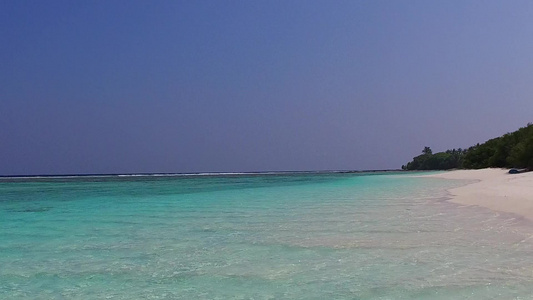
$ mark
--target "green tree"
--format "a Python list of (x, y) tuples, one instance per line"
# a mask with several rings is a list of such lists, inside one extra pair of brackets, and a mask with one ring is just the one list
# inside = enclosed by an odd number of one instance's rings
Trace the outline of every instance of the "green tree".
[(422, 151), (421, 155), (414, 157), (412, 161), (401, 167), (407, 170), (442, 170), (454, 168), (460, 168), (475, 169), (491, 167), (511, 167), (528, 168), (533, 170), (533, 124), (528, 122), (527, 126), (521, 128), (515, 131), (496, 138), (491, 139), (481, 144), (477, 144), (467, 149), (453, 149), (433, 154), (431, 148), (426, 146)]

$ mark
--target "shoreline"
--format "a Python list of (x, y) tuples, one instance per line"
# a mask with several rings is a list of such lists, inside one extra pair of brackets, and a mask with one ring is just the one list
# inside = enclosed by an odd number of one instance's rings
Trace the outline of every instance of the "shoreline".
[(421, 177), (432, 178), (437, 178), (457, 180), (475, 180), (477, 181), (457, 188), (449, 189), (448, 191), (451, 197), (450, 202), (463, 205), (484, 207), (497, 212), (510, 213), (523, 217), (530, 221), (533, 221), (533, 172), (529, 172), (516, 174), (509, 174), (507, 169), (501, 169), (487, 168), (489, 169), (469, 170), (457, 170), (444, 172), (439, 174), (421, 175)]

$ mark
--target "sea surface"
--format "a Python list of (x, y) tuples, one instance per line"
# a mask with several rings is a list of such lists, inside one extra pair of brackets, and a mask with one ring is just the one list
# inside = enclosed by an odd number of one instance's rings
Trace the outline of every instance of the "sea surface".
[(421, 178), (409, 173), (296, 173), (292, 174), (236, 174), (214, 175), (73, 177), (45, 178), (0, 178), (0, 299), (533, 299), (533, 226), (516, 216), (500, 214), (483, 208), (462, 206), (449, 202), (447, 189), (464, 185), (467, 181)]

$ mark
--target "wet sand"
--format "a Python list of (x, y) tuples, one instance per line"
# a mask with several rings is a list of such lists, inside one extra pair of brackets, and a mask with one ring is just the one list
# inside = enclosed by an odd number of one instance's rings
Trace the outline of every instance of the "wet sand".
[(423, 177), (431, 177), (448, 179), (471, 180), (476, 180), (476, 182), (457, 188), (449, 190), (452, 196), (451, 202), (466, 205), (474, 205), (488, 208), (495, 211), (517, 214), (533, 221), (533, 172), (522, 173), (518, 174), (509, 174), (507, 169), (494, 169), (469, 170), (456, 170), (438, 174), (426, 175)]

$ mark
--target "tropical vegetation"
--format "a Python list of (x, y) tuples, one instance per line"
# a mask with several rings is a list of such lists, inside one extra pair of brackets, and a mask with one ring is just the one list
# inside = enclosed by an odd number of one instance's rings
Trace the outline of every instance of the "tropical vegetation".
[(453, 149), (443, 152), (433, 153), (430, 147), (425, 147), (420, 155), (414, 157), (412, 161), (401, 167), (405, 170), (445, 170), (462, 168), (465, 169), (476, 169), (492, 167), (507, 168), (525, 168), (533, 170), (533, 124), (529, 123), (528, 125), (517, 130), (489, 140), (484, 143), (475, 145), (465, 149)]

